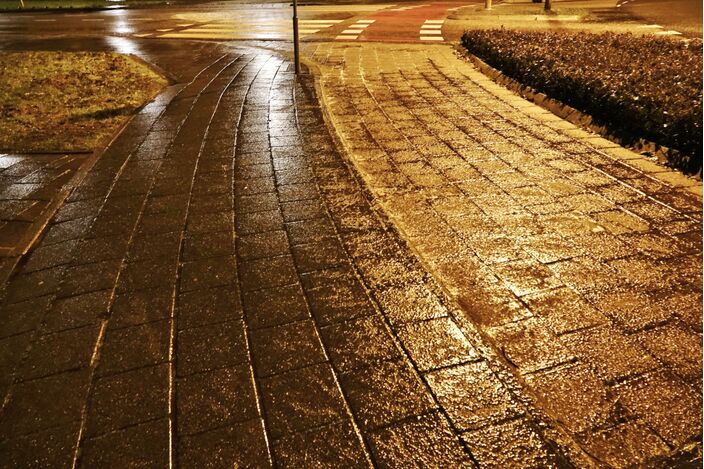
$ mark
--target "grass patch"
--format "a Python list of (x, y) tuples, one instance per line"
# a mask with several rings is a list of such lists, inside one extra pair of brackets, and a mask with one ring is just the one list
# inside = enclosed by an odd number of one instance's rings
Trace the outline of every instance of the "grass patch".
[(142, 105), (153, 98), (166, 83), (165, 79), (143, 64), (127, 56), (113, 53), (69, 52), (14, 52), (0, 54), (0, 150), (20, 152), (65, 151), (90, 151), (98, 147), (104, 139), (112, 135)]
[(598, 34), (575, 32), (526, 32), (507, 30), (473, 30), (465, 33), (461, 41), (468, 51), (515, 80), (592, 116), (595, 123), (606, 127), (626, 144), (632, 144), (642, 138), (675, 150), (681, 154), (673, 154), (671, 163), (687, 172), (695, 173), (702, 168), (702, 40), (695, 40), (688, 42), (667, 38), (608, 33)]

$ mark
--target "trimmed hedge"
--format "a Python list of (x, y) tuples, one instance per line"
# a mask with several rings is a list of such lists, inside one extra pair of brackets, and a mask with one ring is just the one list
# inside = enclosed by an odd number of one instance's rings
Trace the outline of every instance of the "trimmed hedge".
[(685, 41), (662, 37), (607, 33), (597, 34), (578, 32), (526, 32), (497, 29), (466, 31), (461, 42), (468, 51), (515, 80), (592, 116), (594, 123), (605, 126), (626, 144), (635, 143), (641, 138), (678, 151), (684, 154), (671, 163), (690, 173), (697, 173), (702, 168), (702, 40)]

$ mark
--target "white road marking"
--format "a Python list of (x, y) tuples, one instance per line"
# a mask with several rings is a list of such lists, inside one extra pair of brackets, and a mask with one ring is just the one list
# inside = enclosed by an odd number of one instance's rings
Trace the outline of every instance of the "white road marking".
[[(292, 31), (291, 19), (275, 18), (271, 19), (261, 18), (243, 18), (241, 19), (215, 19), (208, 23), (184, 23), (177, 25), (183, 29), (176, 31), (172, 29), (157, 29), (156, 32), (165, 34), (157, 34), (156, 36), (164, 38), (175, 38), (180, 37), (214, 39), (236, 39), (254, 38), (258, 39), (273, 38), (277, 39), (289, 37)], [(299, 35), (305, 36), (317, 33), (324, 29), (334, 26), (344, 20), (310, 20), (304, 19), (299, 21)], [(357, 35), (362, 31), (354, 31)]]
[(339, 35), (334, 39), (339, 40), (355, 40), (360, 36), (356, 35)]
[(396, 8), (391, 8), (387, 11), (404, 11), (418, 8), (430, 6), (431, 5), (425, 4), (420, 4), (422, 5), (407, 6)]
[(425, 23), (421, 26), (420, 33), (420, 41), (444, 41), (441, 30), (446, 19), (441, 20), (425, 20)]
[(57, 20), (55, 19), (34, 19), (35, 22), (54, 22)]
[(657, 35), (665, 35), (669, 36), (678, 35), (682, 35), (682, 33), (675, 30), (669, 30), (665, 31), (661, 31), (654, 33)]
[(316, 23), (325, 24), (330, 23), (334, 24), (342, 22), (344, 20), (299, 20), (299, 23)]
[(80, 21), (87, 22), (102, 22), (105, 20), (101, 18), (97, 19), (83, 19)]

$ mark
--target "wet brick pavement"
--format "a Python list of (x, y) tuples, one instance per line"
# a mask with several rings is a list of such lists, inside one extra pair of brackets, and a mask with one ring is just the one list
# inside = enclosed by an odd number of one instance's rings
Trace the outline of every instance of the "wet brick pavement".
[[(548, 467), (562, 462), (561, 450), (543, 435), (544, 417), (530, 409), (516, 382), (475, 331), (457, 320), (457, 311), (379, 213), (354, 174), (335, 149), (322, 118), (310, 74), (296, 82), (290, 63), (260, 48), (214, 49), (206, 67), (184, 84), (173, 86), (142, 111), (92, 168), (57, 213), (39, 242), (3, 291), (0, 307), (0, 370), (3, 404), (0, 413), (0, 459), (12, 467), (167, 467), (325, 467), (389, 466), (448, 467), (498, 466), (520, 459), (525, 466)], [(498, 447), (507, 461), (495, 459)]]
[(20, 257), (26, 252), (40, 226), (45, 223), (70, 189), (70, 182), (78, 170), (88, 158), (89, 154), (0, 154), (0, 282), (4, 283), (10, 275)]
[[(545, 432), (564, 444), (565, 452), (576, 466), (603, 465), (622, 467), (657, 461), (682, 461), (701, 452), (702, 390), (701, 181), (688, 179), (576, 127), (499, 87), (445, 46), (316, 44), (308, 46), (308, 54), (320, 68), (324, 104), (345, 149), (378, 203), (430, 273), (463, 309), (456, 319), (459, 326), (478, 327), (482, 337), (500, 354), (536, 407), (553, 423)], [(441, 403), (457, 402), (443, 396), (443, 389), (474, 389), (470, 376), (458, 377), (450, 369), (427, 377)], [(470, 433), (467, 443), (478, 433), (484, 438), (522, 433), (501, 420)], [(459, 429), (473, 421), (448, 410), (448, 416)]]

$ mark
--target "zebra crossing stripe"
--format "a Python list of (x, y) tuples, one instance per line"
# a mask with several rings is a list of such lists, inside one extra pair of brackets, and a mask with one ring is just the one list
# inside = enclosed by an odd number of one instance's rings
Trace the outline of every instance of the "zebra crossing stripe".
[(444, 41), (441, 30), (445, 20), (433, 20), (427, 19), (422, 26), (421, 24), (420, 33), (420, 41)]
[(358, 20), (353, 24), (349, 25), (347, 29), (343, 30), (342, 33), (335, 38), (337, 40), (356, 40), (363, 32), (368, 26), (375, 22), (375, 20)]
[[(249, 36), (260, 38), (264, 37), (281, 38), (291, 33), (291, 23), (289, 19), (242, 19), (220, 20), (204, 23), (195, 24), (191, 23), (178, 25), (184, 29), (177, 31), (170, 29), (157, 29), (155, 36), (166, 38), (175, 38), (179, 37), (188, 38), (220, 38), (224, 39), (233, 38), (245, 38)], [(314, 34), (342, 22), (344, 20), (310, 20), (304, 19), (299, 21), (299, 33), (303, 36)]]

